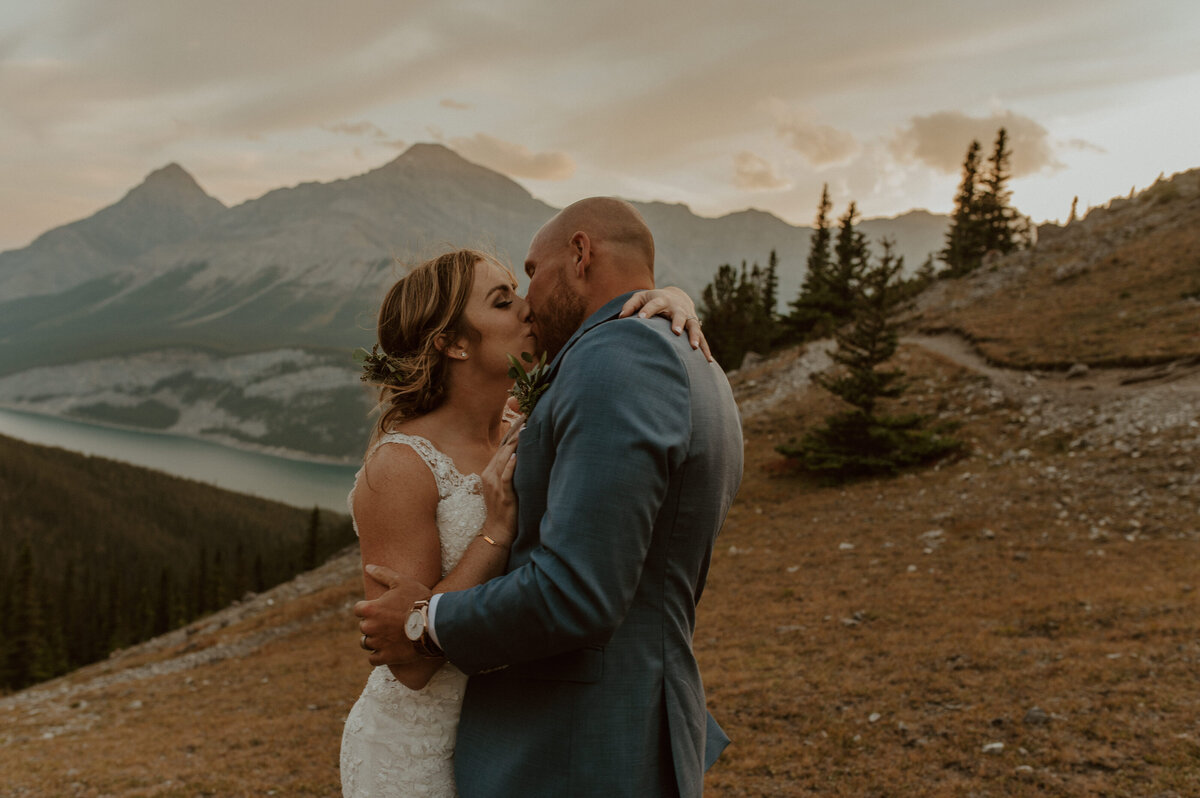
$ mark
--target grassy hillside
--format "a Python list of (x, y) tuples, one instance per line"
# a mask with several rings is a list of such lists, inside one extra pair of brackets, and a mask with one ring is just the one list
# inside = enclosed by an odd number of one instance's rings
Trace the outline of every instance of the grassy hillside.
[[(125, 464), (0, 437), (0, 687), (18, 687), (101, 658), (116, 648), (168, 630), (197, 615), (224, 605), (249, 590), (260, 590), (288, 578), (354, 537), (344, 517), (303, 510)], [(317, 552), (307, 551), (315, 523)]]
[(1200, 354), (1200, 169), (1159, 182), (1134, 198), (1113, 200), (1107, 207), (1090, 210), (1085, 218), (1061, 228), (1050, 225), (1041, 227), (1036, 248), (991, 262), (966, 279), (944, 281), (923, 298), (910, 324), (924, 329), (961, 331), (993, 362), (1025, 368), (1066, 368), (1077, 362), (1098, 367), (1163, 363)]

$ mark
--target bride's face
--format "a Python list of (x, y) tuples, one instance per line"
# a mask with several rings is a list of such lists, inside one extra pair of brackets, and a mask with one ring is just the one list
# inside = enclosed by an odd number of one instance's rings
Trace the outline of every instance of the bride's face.
[(480, 260), (476, 265), (472, 289), (464, 313), (466, 321), (475, 332), (474, 340), (465, 342), (463, 347), (475, 365), (506, 375), (509, 367), (507, 354), (519, 357), (522, 352), (539, 353), (538, 344), (530, 322), (531, 316), (528, 303), (518, 294), (512, 274), (491, 260)]

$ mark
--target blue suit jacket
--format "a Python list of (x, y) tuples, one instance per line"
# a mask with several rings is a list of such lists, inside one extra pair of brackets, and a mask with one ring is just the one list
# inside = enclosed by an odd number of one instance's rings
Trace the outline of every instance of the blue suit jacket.
[(553, 380), (521, 433), (514, 484), (519, 498), (519, 526), (506, 575), (470, 590), (443, 594), (435, 617), (438, 637), (450, 661), (471, 675), (464, 700), (455, 755), (458, 788), (461, 796), (614, 796), (701, 795), (704, 770), (729, 741), (707, 712), (701, 677), (691, 647), (697, 603), (703, 588), (714, 542), (742, 477), (743, 443), (736, 405), (723, 372), (671, 332), (664, 318), (616, 320), (624, 295), (590, 317), (551, 364)]

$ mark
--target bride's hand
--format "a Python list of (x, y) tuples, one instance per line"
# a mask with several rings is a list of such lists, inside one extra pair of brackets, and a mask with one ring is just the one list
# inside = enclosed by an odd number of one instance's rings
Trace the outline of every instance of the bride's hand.
[(678, 335), (687, 329), (689, 341), (693, 349), (700, 349), (709, 362), (713, 362), (712, 354), (702, 330), (694, 303), (688, 294), (678, 287), (669, 286), (665, 288), (645, 290), (635, 293), (623, 306), (619, 316), (623, 318), (638, 312), (641, 317), (646, 318), (656, 315), (666, 316), (670, 319), (673, 332)]
[(506, 547), (510, 546), (515, 537), (517, 526), (517, 499), (512, 486), (512, 480), (515, 469), (516, 453), (520, 430), (524, 423), (524, 416), (517, 416), (489, 463), (480, 474), (483, 495), (487, 509), (487, 517), (481, 531), (497, 544)]

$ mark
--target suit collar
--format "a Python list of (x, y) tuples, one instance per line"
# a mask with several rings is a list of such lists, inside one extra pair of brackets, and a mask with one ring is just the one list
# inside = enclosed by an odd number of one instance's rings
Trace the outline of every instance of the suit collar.
[(548, 378), (552, 376), (565, 355), (576, 342), (590, 331), (599, 325), (617, 318), (623, 305), (635, 292), (631, 291), (612, 299), (585, 320), (550, 363), (548, 369)]

